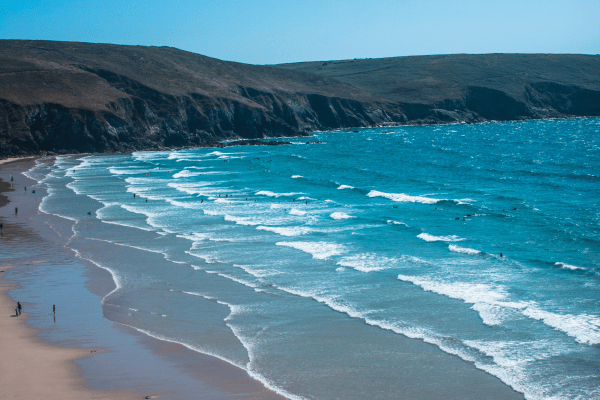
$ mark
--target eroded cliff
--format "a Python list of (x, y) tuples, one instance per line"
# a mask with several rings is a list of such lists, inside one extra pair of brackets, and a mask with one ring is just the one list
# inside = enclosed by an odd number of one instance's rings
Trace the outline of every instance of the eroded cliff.
[[(550, 64), (541, 56), (529, 55), (526, 63), (506, 76), (507, 66), (518, 55), (502, 55), (502, 60), (490, 60), (488, 56), (440, 56), (260, 66), (222, 61), (172, 48), (34, 41), (0, 41), (0, 156), (52, 153), (107, 152), (161, 149), (188, 146), (214, 146), (225, 140), (271, 138), (304, 135), (317, 130), (403, 124), (469, 122), (573, 116), (600, 116), (600, 56), (559, 56)], [(533, 73), (537, 78), (523, 78)]]

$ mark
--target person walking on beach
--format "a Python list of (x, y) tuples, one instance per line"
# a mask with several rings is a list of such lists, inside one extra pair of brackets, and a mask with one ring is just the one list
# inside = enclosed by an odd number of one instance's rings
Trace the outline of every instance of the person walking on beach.
[(53, 314), (55, 314), (55, 305), (53, 305)]
[(21, 311), (22, 307), (20, 303), (21, 302), (17, 302), (17, 307), (18, 315), (21, 315)]
[(0, 223), (0, 231), (4, 230), (3, 229), (3, 225), (4, 224)]
[(15, 215), (18, 215), (18, 207), (15, 207)]

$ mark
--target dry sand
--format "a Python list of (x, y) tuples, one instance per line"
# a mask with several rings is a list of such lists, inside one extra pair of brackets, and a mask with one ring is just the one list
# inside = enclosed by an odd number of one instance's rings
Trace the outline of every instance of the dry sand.
[[(78, 399), (138, 399), (146, 397), (136, 392), (122, 391), (93, 390), (86, 387), (86, 380), (80, 377), (80, 369), (72, 362), (85, 357), (94, 356), (94, 349), (72, 348), (49, 345), (43, 342), (37, 336), (39, 331), (26, 325), (28, 313), (24, 312), (18, 317), (13, 316), (16, 304), (5, 292), (15, 286), (7, 284), (1, 284), (0, 289), (0, 342), (0, 399), (59, 399), (63, 400)], [(0, 271), (5, 271), (11, 266), (1, 265)], [(1, 278), (0, 283), (5, 283)]]

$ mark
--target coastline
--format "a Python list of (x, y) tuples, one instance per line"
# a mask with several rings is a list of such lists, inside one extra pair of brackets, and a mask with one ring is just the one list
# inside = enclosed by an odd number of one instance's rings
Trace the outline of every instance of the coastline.
[[(5, 311), (0, 323), (0, 383), (2, 390), (0, 398), (23, 399), (29, 399), (41, 396), (52, 399), (123, 399), (142, 398), (146, 396), (155, 397), (150, 394), (139, 394), (132, 391), (91, 389), (86, 386), (86, 379), (81, 376), (81, 368), (74, 362), (97, 354), (97, 350), (53, 345), (43, 342), (38, 336), (40, 330), (27, 326), (28, 313), (24, 312), (18, 317), (7, 315), (15, 304), (7, 292), (15, 288), (15, 284), (7, 284), (6, 279), (0, 279), (0, 308)], [(2, 265), (0, 270), (5, 271), (14, 266)]]
[[(3, 357), (0, 363), (0, 382), (3, 388), (2, 398), (32, 398), (38, 396), (61, 399), (82, 398), (104, 399), (147, 398), (194, 398), (235, 399), (239, 398), (284, 399), (247, 374), (244, 370), (212, 356), (191, 350), (182, 345), (157, 339), (104, 317), (101, 303), (104, 296), (116, 287), (112, 277), (107, 271), (77, 257), (64, 247), (72, 222), (37, 212), (38, 199), (43, 197), (42, 189), (35, 186), (36, 182), (22, 175), (31, 165), (31, 157), (24, 159), (0, 160), (0, 219), (4, 224), (1, 240), (7, 249), (29, 243), (33, 248), (50, 249), (44, 259), (32, 259), (32, 254), (3, 259), (0, 276), (0, 307), (6, 311), (0, 330)], [(47, 288), (46, 280), (51, 280), (54, 272), (58, 278), (60, 271), (53, 272), (64, 259), (77, 267), (68, 271), (80, 278), (76, 284), (55, 288), (54, 296), (61, 295), (76, 303), (84, 295), (96, 307), (85, 315), (77, 315), (78, 321), (70, 316), (64, 325), (54, 331), (50, 317), (39, 310), (48, 306), (32, 295), (25, 302), (22, 296), (26, 292), (36, 293)], [(23, 305), (23, 317), (9, 317), (17, 296)], [(8, 172), (15, 177), (14, 188), (7, 182)], [(19, 206), (18, 220), (13, 216), (12, 205)], [(30, 187), (35, 188), (41, 196), (32, 197)], [(15, 190), (27, 185), (28, 191)], [(80, 338), (83, 331), (86, 340)]]

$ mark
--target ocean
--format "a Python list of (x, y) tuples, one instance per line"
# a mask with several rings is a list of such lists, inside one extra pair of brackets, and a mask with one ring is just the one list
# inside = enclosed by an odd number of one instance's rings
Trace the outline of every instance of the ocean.
[[(428, 398), (495, 398), (494, 391), (506, 385), (532, 399), (600, 399), (600, 118), (454, 125), (393, 127), (315, 133), (312, 137), (286, 139), (291, 145), (231, 147), (99, 155), (72, 155), (40, 160), (26, 174), (49, 192), (40, 203), (40, 210), (75, 222), (68, 245), (80, 257), (110, 271), (117, 287), (103, 299), (104, 317), (160, 339), (176, 342), (241, 367), (269, 388), (291, 399), (347, 399)], [(470, 395), (459, 395), (472, 369), (490, 378), (488, 383), (469, 388)]]

